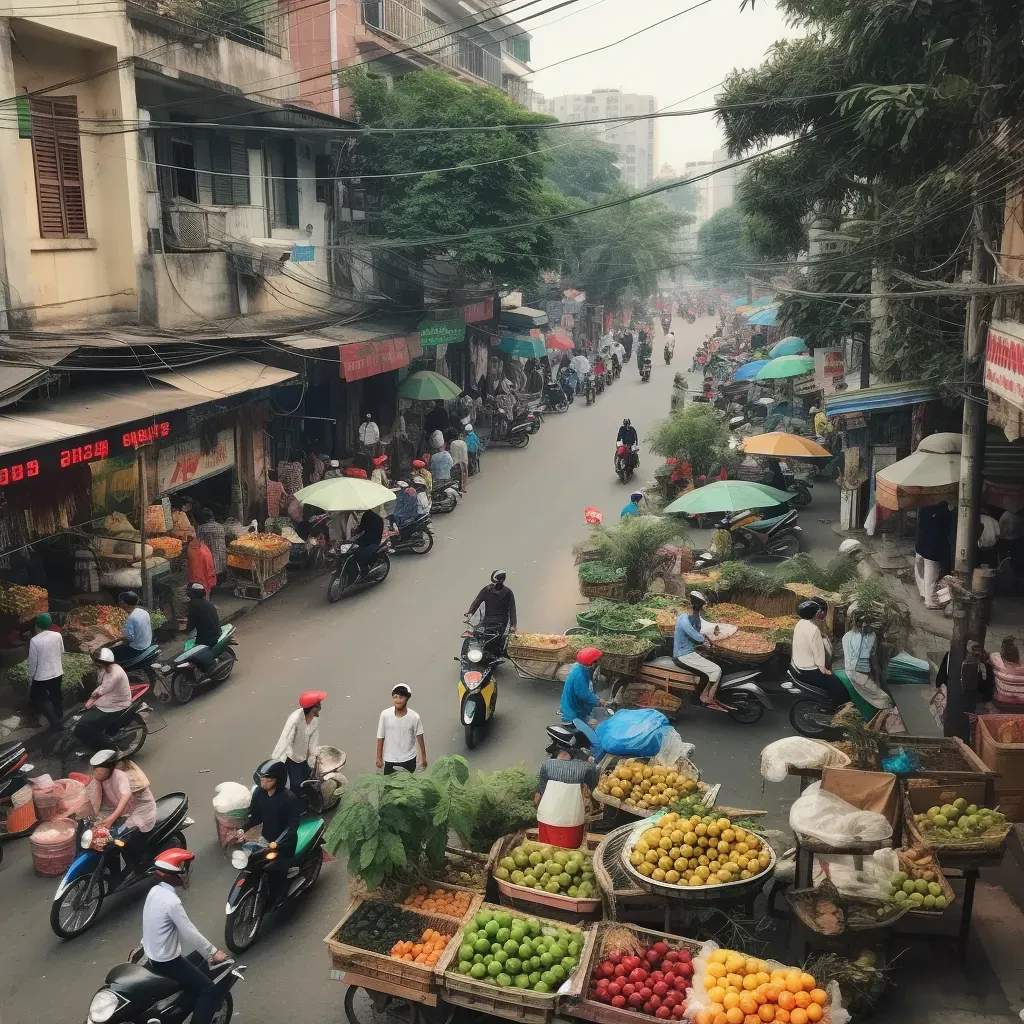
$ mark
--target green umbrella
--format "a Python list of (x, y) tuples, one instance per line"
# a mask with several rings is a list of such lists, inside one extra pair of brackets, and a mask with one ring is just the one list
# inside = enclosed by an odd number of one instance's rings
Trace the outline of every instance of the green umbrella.
[(499, 342), (498, 349), (516, 358), (538, 358), (546, 355), (546, 348), (543, 340), (520, 335), (502, 337)]
[(756, 374), (756, 381), (783, 379), (800, 376), (814, 370), (814, 358), (800, 355), (785, 355), (773, 359)]
[(366, 511), (395, 500), (395, 494), (387, 488), (371, 480), (348, 477), (340, 477), (320, 481), (305, 487), (295, 493), (295, 498), (302, 503), (311, 505), (329, 511)]
[(399, 397), (415, 401), (450, 400), (457, 398), (461, 393), (462, 389), (457, 384), (441, 374), (433, 371), (419, 371), (412, 374), (403, 381), (398, 390)]
[(703, 514), (740, 511), (753, 508), (760, 508), (787, 503), (793, 498), (791, 494), (766, 485), (741, 480), (728, 480), (711, 483), (683, 494), (664, 509), (665, 513)]

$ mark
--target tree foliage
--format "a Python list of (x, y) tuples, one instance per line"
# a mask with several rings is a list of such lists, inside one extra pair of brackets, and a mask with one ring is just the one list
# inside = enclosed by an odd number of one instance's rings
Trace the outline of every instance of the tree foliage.
[(638, 598), (647, 592), (652, 581), (664, 566), (666, 559), (661, 553), (662, 548), (674, 541), (684, 539), (685, 535), (678, 522), (669, 518), (646, 515), (626, 517), (614, 525), (598, 527), (592, 534), (592, 541), (599, 552), (601, 561), (623, 571), (628, 595)]
[(755, 260), (747, 244), (743, 214), (735, 205), (717, 211), (697, 232), (697, 268), (700, 273), (713, 282), (724, 285), (742, 280)]
[(737, 456), (729, 446), (730, 434), (728, 428), (719, 418), (713, 406), (703, 403), (694, 403), (675, 410), (668, 418), (655, 423), (647, 439), (653, 454), (690, 463), (694, 476), (706, 475), (719, 465), (730, 469), (737, 464)]
[(619, 186), (621, 178), (614, 148), (584, 129), (567, 129), (545, 132), (546, 175), (556, 189), (568, 197), (588, 201), (614, 193)]
[[(503, 227), (564, 212), (568, 201), (546, 181), (540, 131), (516, 127), (553, 120), (526, 110), (497, 89), (467, 86), (440, 70), (413, 71), (390, 84), (357, 68), (346, 71), (341, 80), (350, 92), (360, 121), (376, 128), (445, 128), (504, 124), (513, 127), (487, 132), (404, 132), (358, 135), (346, 148), (345, 174), (405, 176), (366, 179), (379, 205), (382, 232), (389, 237), (424, 244), (403, 250), (410, 255), (451, 261), (467, 279), (524, 287), (535, 281), (541, 271), (557, 265), (556, 227), (545, 225), (489, 234), (487, 229)], [(464, 241), (438, 242), (429, 239), (480, 231)], [(440, 173), (411, 173), (434, 168)], [(451, 166), (460, 170), (439, 172)]]

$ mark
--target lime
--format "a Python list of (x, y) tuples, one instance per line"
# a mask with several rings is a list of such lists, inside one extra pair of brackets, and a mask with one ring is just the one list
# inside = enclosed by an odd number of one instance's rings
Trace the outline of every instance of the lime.
[(515, 957), (510, 956), (505, 963), (506, 972), (514, 976), (520, 974), (522, 970), (522, 961)]
[(531, 983), (527, 975), (521, 974), (515, 977), (514, 982), (515, 987), (522, 989), (529, 988)]
[(473, 964), (470, 971), (471, 977), (478, 980), (486, 976), (487, 970), (483, 964)]
[(496, 960), (494, 960), (487, 966), (486, 971), (488, 976), (496, 978), (500, 974), (503, 972), (503, 965)]
[(510, 929), (506, 927), (502, 927), (497, 932), (494, 937), (496, 941), (503, 944), (510, 939)]
[(484, 954), (489, 953), (491, 944), (485, 936), (477, 939), (473, 946), (473, 947), (477, 953)]
[(560, 982), (564, 980), (566, 976), (566, 971), (562, 968), (560, 964), (556, 964), (551, 969), (549, 973), (553, 975), (556, 981)]
[(556, 960), (550, 952), (545, 951), (540, 957), (540, 963), (545, 968), (550, 968)]
[(467, 944), (460, 947), (459, 956), (460, 961), (472, 961), (475, 951), (473, 945)]
[(530, 973), (528, 977), (529, 982), (532, 987), (534, 985), (541, 980), (541, 972), (535, 971)]
[(499, 987), (509, 987), (512, 983), (512, 978), (506, 973), (501, 973), (497, 976), (496, 980)]
[(504, 942), (503, 947), (504, 952), (510, 956), (518, 954), (519, 950), (519, 945), (515, 940), (511, 938)]
[(565, 957), (561, 961), (561, 968), (565, 970), (569, 974), (577, 966), (577, 959), (570, 955)]
[(493, 919), (484, 924), (484, 930), (487, 935), (493, 938), (496, 936), (501, 927), (500, 923)]
[(542, 973), (541, 982), (550, 988), (556, 984), (558, 980), (553, 971), (547, 971)]
[(549, 987), (543, 980), (539, 980), (533, 987), (534, 991), (541, 993), (546, 993), (550, 991)]
[(494, 962), (504, 965), (508, 958), (508, 954), (504, 950), (500, 949), (493, 954)]
[(465, 975), (471, 973), (472, 969), (475, 965), (470, 962), (463, 961), (459, 963), (458, 969), (458, 973)]
[(518, 948), (517, 952), (519, 957), (524, 961), (529, 960), (533, 953), (533, 946), (528, 942), (523, 942)]

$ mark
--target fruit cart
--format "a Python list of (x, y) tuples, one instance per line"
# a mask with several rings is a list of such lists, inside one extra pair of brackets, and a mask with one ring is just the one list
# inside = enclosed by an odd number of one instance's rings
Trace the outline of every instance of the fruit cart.
[(287, 541), (277, 535), (265, 534), (250, 534), (231, 543), (228, 549), (228, 580), (236, 597), (261, 601), (275, 593), (287, 583), (287, 567), (290, 555), (290, 546)]
[(563, 680), (576, 655), (570, 649), (568, 637), (563, 634), (545, 634), (520, 632), (516, 631), (509, 636), (506, 652), (508, 659), (521, 677), (551, 680)]

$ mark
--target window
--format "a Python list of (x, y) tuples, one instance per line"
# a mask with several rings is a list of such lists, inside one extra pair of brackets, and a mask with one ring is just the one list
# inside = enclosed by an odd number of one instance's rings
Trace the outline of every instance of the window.
[(76, 97), (69, 96), (50, 99), (31, 99), (33, 156), (40, 236), (60, 238), (87, 237), (87, 230)]
[(330, 154), (316, 155), (314, 160), (315, 174), (315, 198), (316, 202), (331, 203), (333, 181), (332, 166)]
[(210, 141), (210, 153), (212, 169), (212, 193), (214, 205), (250, 205), (250, 188), (248, 158), (244, 137), (238, 134), (214, 134)]
[(297, 228), (299, 224), (296, 147), (293, 139), (277, 139), (267, 144), (271, 181), (271, 226), (277, 228)]
[(508, 47), (513, 57), (523, 63), (529, 64), (531, 57), (531, 39), (521, 36), (512, 37), (508, 42)]

